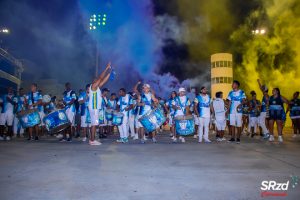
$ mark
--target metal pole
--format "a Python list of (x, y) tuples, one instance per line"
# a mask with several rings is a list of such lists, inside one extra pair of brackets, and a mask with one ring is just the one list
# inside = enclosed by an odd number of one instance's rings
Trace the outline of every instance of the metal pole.
[(99, 59), (99, 55), (98, 42), (96, 45), (96, 60), (95, 73), (95, 77), (99, 76), (98, 75), (98, 68), (99, 64), (98, 61), (99, 63), (98, 57)]

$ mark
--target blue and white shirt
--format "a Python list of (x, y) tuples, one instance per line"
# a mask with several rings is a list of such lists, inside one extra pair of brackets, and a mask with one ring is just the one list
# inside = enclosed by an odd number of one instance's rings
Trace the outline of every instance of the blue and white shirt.
[(168, 99), (168, 101), (166, 102), (166, 106), (169, 108), (170, 114), (172, 117), (175, 115), (175, 111), (172, 105), (176, 104), (175, 103), (175, 100), (172, 98)]
[(206, 118), (210, 118), (210, 108), (211, 100), (209, 96), (210, 95), (198, 95), (195, 99), (194, 101), (196, 105), (197, 104), (198, 104), (197, 108), (199, 115), (199, 117)]
[(130, 95), (126, 94), (123, 98), (123, 96), (120, 96), (119, 101), (118, 99), (117, 105), (120, 106), (120, 112), (121, 112), (125, 115), (129, 116), (129, 111), (124, 110), (133, 104), (132, 99)]
[(175, 117), (177, 116), (181, 116), (186, 114), (186, 107), (189, 107), (190, 106), (190, 102), (188, 98), (186, 97), (188, 96), (180, 96), (176, 97), (172, 103), (172, 104), (178, 108), (180, 109), (175, 110)]
[(81, 110), (80, 115), (82, 116), (86, 115), (87, 111), (88, 113), (89, 98), (89, 97), (86, 92), (83, 92), (79, 95), (78, 100), (79, 101), (84, 101), (84, 103), (80, 104), (80, 112)]
[(111, 109), (116, 110), (117, 101), (115, 100), (110, 100), (110, 98), (107, 102), (107, 108)]
[(151, 94), (150, 92), (146, 94), (144, 93), (141, 94), (141, 103), (142, 103), (146, 104), (144, 106), (140, 106), (139, 111), (139, 115), (143, 115), (152, 110), (152, 102), (153, 104), (152, 96), (152, 92)]
[(227, 99), (231, 101), (230, 110), (230, 114), (233, 114), (242, 113), (242, 109), (238, 113), (237, 108), (242, 102), (244, 98), (245, 100), (246, 96), (243, 90), (238, 90), (236, 91), (232, 90), (228, 95)]
[[(63, 101), (67, 104), (71, 102), (72, 100), (76, 100), (76, 95), (75, 91), (71, 90), (69, 91), (65, 91), (63, 94)], [(75, 106), (75, 102), (72, 103), (74, 104), (68, 105), (65, 107), (66, 110), (69, 109), (73, 112), (77, 111), (76, 110)]]
[(17, 95), (19, 96), (15, 96), (14, 99), (14, 101), (16, 104), (17, 105), (15, 111), (17, 113), (23, 110), (25, 110), (25, 101), (26, 97), (25, 95), (21, 96)]
[(29, 94), (27, 94), (26, 98), (29, 106), (31, 110), (32, 109), (38, 109), (39, 112), (43, 112), (44, 110), (44, 109), (43, 105), (41, 105), (30, 107), (34, 104), (41, 100), (42, 100), (43, 97), (42, 97), (41, 93), (37, 92), (32, 93), (31, 91)]
[[(12, 94), (6, 94), (1, 97), (3, 105), (2, 107), (2, 111), (0, 112), (5, 113), (13, 113), (14, 109), (13, 101), (14, 99), (14, 95)], [(8, 100), (9, 99), (11, 100)]]

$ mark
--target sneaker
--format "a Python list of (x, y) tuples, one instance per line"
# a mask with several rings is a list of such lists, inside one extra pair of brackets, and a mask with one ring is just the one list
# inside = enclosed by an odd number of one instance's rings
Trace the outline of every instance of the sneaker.
[(62, 138), (58, 141), (61, 142), (65, 142), (68, 141), (64, 138)]
[(28, 141), (33, 140), (35, 139), (32, 137), (28, 137), (27, 139)]
[(210, 143), (212, 142), (208, 139), (204, 141), (206, 142), (204, 143)]
[(97, 146), (102, 144), (102, 143), (96, 140), (92, 141), (90, 139), (89, 144), (90, 145), (96, 145)]
[(198, 140), (198, 143), (202, 143), (202, 140)]
[(269, 136), (269, 141), (272, 142), (274, 141), (274, 136), (272, 135)]
[(282, 136), (278, 136), (278, 142), (282, 143), (283, 141), (283, 137)]
[(163, 129), (160, 129), (159, 132), (162, 133), (163, 131)]
[(222, 140), (220, 141), (226, 141), (226, 138), (224, 137), (220, 139)]
[(130, 142), (129, 141), (127, 136), (126, 138), (123, 138), (123, 142), (126, 143)]
[(292, 138), (296, 138), (297, 136), (297, 134), (293, 134)]
[(59, 139), (63, 138), (63, 134), (59, 134), (55, 137)]
[(10, 141), (11, 140), (10, 136), (7, 136), (5, 139), (5, 140)]
[(141, 139), (141, 144), (145, 144), (145, 140), (143, 139)]
[(185, 143), (185, 138), (183, 137), (181, 137), (181, 142), (184, 143)]
[(195, 139), (197, 139), (198, 136), (196, 134), (192, 137)]
[(138, 134), (135, 134), (134, 138), (132, 139), (134, 140), (138, 140)]
[(1, 135), (0, 137), (0, 141), (3, 141), (4, 139)]
[(232, 139), (228, 140), (228, 142), (235, 142), (235, 139), (234, 138), (230, 138)]
[(73, 139), (69, 138), (68, 137), (67, 142), (72, 142), (72, 140)]
[(237, 138), (236, 140), (236, 144), (240, 144), (240, 138)]
[(39, 139), (39, 137), (37, 136), (35, 136), (35, 140), (38, 141)]
[(121, 138), (115, 141), (118, 143), (124, 143), (124, 142), (123, 138)]
[(170, 137), (173, 137), (173, 135), (174, 134), (170, 133)]
[(216, 141), (218, 142), (222, 142), (223, 141), (222, 138), (217, 138)]
[(268, 133), (264, 134), (263, 139), (269, 139), (270, 135), (271, 134)]
[(157, 142), (156, 138), (152, 138), (153, 143), (157, 143)]
[(86, 142), (87, 141), (87, 137), (83, 137), (82, 140), (82, 142)]
[(255, 134), (251, 134), (251, 138), (254, 138)]
[(144, 136), (144, 140), (147, 141), (147, 139), (145, 135)]
[(171, 139), (174, 141), (172, 142), (176, 143), (177, 142), (177, 138), (175, 137)]

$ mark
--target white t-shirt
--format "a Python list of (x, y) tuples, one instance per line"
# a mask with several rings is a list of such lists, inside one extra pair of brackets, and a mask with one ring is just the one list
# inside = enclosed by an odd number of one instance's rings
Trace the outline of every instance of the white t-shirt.
[(212, 104), (213, 106), (216, 120), (225, 120), (226, 117), (225, 116), (226, 111), (225, 108), (224, 100), (220, 98), (216, 98), (218, 99), (213, 100)]

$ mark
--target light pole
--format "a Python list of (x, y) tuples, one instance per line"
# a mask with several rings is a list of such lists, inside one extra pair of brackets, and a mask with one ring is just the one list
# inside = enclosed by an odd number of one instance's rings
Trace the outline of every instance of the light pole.
[[(98, 30), (101, 30), (101, 26), (102, 27), (106, 26), (107, 20), (107, 15), (105, 14), (93, 14), (90, 16), (89, 23), (89, 30), (94, 32)], [(96, 38), (96, 54), (95, 71), (95, 77), (99, 76), (98, 75), (99, 61), (99, 42)]]

